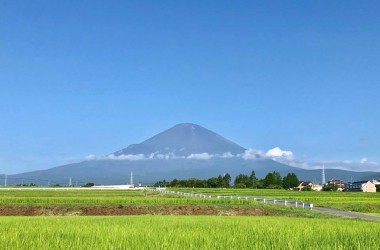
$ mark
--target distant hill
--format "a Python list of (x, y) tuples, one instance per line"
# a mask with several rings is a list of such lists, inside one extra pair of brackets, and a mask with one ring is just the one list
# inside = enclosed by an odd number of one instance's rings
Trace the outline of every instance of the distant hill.
[[(300, 179), (321, 182), (321, 170), (307, 170), (293, 167), (265, 158), (253, 160), (246, 160), (240, 157), (246, 149), (214, 132), (195, 124), (189, 123), (182, 123), (162, 132), (139, 144), (133, 144), (112, 154), (103, 157), (51, 168), (46, 170), (34, 171), (8, 176), (8, 185), (33, 183), (43, 185), (59, 183), (63, 185), (68, 184), (71, 176), (72, 184), (84, 184), (88, 182), (93, 182), (97, 184), (118, 184), (129, 183), (130, 174), (133, 170), (135, 183), (139, 182), (145, 185), (152, 184), (159, 180), (186, 179), (191, 177), (200, 178), (208, 178), (228, 172), (233, 177), (241, 173), (250, 174), (253, 169), (259, 178), (263, 178), (268, 172), (277, 171), (283, 176), (290, 172), (296, 173)], [(347, 181), (351, 179), (357, 180), (375, 178), (380, 178), (380, 172), (356, 172), (332, 169), (326, 169), (326, 179), (339, 178)]]

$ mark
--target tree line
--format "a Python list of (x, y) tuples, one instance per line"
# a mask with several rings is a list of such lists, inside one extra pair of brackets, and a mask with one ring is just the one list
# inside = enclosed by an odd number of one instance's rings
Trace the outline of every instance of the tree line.
[(268, 173), (262, 180), (256, 177), (255, 171), (252, 171), (250, 175), (242, 174), (237, 175), (232, 185), (231, 184), (231, 178), (230, 174), (226, 173), (223, 175), (219, 175), (216, 177), (212, 177), (208, 179), (204, 179), (190, 178), (186, 180), (182, 180), (174, 179), (170, 182), (165, 180), (159, 181), (154, 184), (154, 186), (159, 187), (183, 187), (206, 188), (228, 188), (232, 187), (237, 188), (255, 188), (259, 189), (263, 188), (272, 189), (288, 189), (293, 188), (299, 185), (299, 180), (295, 173), (289, 173), (284, 177), (282, 178), (279, 172), (275, 171)]

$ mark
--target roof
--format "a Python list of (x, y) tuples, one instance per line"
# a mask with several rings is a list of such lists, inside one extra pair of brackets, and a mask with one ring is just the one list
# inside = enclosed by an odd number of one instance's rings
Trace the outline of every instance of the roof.
[(363, 184), (368, 182), (368, 180), (366, 181), (359, 181), (350, 183), (350, 185), (354, 185)]

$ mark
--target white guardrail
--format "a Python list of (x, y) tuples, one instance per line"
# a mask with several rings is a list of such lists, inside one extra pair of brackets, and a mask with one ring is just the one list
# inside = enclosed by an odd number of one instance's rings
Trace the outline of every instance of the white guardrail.
[(160, 192), (160, 193), (171, 194), (179, 195), (188, 197), (205, 198), (212, 198), (211, 195), (206, 194), (188, 193), (184, 192), (172, 191), (160, 188), (155, 189), (151, 189), (149, 188), (145, 190)]
[(246, 200), (250, 200), (261, 201), (265, 203), (270, 202), (271, 202), (274, 204), (282, 204), (286, 206), (289, 205), (296, 206), (294, 207), (310, 208), (312, 211), (313, 205), (312, 203), (307, 203), (300, 201), (286, 200), (270, 198), (257, 197), (247, 196), (224, 196), (218, 195), (217, 198), (220, 199), (231, 199)]
[[(313, 204), (311, 203), (307, 203), (302, 201), (286, 200), (270, 198), (257, 197), (249, 196), (227, 196), (219, 195), (215, 198), (222, 199), (228, 199), (247, 200), (251, 200), (260, 201), (265, 203), (282, 204), (286, 206), (292, 206), (304, 208), (309, 208), (311, 211), (313, 208)], [(205, 198), (212, 198), (212, 196), (207, 194), (187, 193), (183, 192), (173, 191), (167, 190), (163, 188), (158, 188), (154, 189), (150, 188), (147, 188), (146, 190), (158, 192), (168, 194), (172, 194), (184, 196), (188, 197)]]

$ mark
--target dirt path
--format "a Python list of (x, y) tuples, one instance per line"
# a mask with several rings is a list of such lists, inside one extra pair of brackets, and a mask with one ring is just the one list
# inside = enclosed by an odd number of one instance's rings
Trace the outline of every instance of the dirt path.
[(272, 214), (264, 210), (265, 209), (246, 206), (245, 207), (237, 206), (219, 206), (197, 205), (180, 205), (146, 206), (127, 206), (120, 205), (116, 206), (84, 206), (76, 207), (54, 206), (50, 206), (46, 207), (42, 206), (0, 206), (0, 216), (81, 216), (89, 216), (100, 215), (105, 216), (128, 215), (212, 215), (235, 216), (243, 215), (246, 216), (268, 216)]
[(329, 214), (336, 215), (353, 218), (359, 218), (369, 220), (380, 221), (380, 217), (368, 215), (352, 212), (336, 210), (334, 209), (322, 207), (314, 207), (313, 210), (318, 210), (316, 211), (324, 212)]

